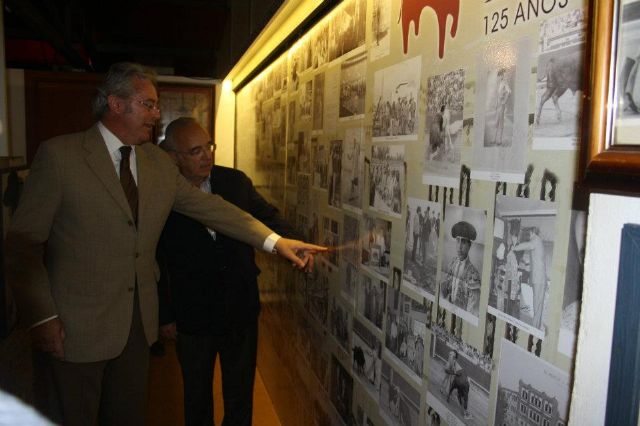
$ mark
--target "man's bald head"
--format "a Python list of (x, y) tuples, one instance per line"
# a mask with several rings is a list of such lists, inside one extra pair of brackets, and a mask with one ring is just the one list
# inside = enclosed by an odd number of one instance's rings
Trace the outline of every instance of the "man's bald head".
[(160, 146), (169, 153), (180, 170), (181, 174), (194, 185), (199, 186), (209, 176), (211, 167), (213, 162), (213, 156), (214, 146), (209, 135), (206, 130), (202, 128), (196, 120), (190, 117), (181, 117), (171, 122), (167, 127), (165, 131), (165, 139)]

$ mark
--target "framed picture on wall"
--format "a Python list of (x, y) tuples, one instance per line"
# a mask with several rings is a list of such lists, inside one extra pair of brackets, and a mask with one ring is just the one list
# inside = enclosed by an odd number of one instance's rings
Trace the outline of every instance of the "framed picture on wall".
[(582, 170), (583, 182), (592, 188), (614, 191), (638, 192), (637, 180), (640, 175), (640, 0), (597, 0), (591, 3), (591, 71), (589, 88), (591, 93), (588, 106), (589, 120), (584, 139), (587, 143)]
[(189, 85), (173, 83), (168, 83), (160, 81), (158, 89), (159, 99), (159, 104), (161, 117), (156, 130), (156, 143), (161, 142), (164, 138), (166, 126), (172, 121), (180, 117), (194, 117), (202, 127), (208, 131), (210, 135), (213, 135), (214, 99), (214, 85)]

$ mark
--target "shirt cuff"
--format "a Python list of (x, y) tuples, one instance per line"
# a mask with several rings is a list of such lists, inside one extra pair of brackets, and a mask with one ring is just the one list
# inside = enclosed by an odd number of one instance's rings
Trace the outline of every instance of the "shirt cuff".
[(282, 237), (275, 233), (271, 233), (266, 239), (263, 244), (263, 250), (270, 253), (277, 253), (275, 249), (276, 242)]
[(52, 316), (37, 322), (29, 327), (28, 330), (30, 330), (42, 324), (58, 317), (58, 315), (54, 315)]

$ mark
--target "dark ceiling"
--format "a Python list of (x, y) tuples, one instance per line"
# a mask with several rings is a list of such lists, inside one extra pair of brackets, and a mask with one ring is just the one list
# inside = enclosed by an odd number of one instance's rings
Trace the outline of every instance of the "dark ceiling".
[(275, 13), (284, 0), (42, 0), (4, 0), (4, 21), (5, 51), (7, 67), (32, 69), (106, 71), (111, 63), (122, 61), (134, 61), (158, 68), (160, 73), (194, 77), (223, 78)]

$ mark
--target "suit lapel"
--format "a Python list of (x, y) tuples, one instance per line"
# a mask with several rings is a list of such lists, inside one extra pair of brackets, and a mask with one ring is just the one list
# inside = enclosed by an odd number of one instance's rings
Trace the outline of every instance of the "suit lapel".
[(144, 212), (149, 210), (147, 205), (151, 202), (150, 197), (154, 191), (153, 178), (152, 174), (155, 172), (147, 153), (141, 146), (136, 148), (138, 196), (139, 199), (138, 204), (138, 222), (141, 223), (143, 219)]
[(96, 124), (85, 133), (85, 139), (83, 145), (87, 153), (86, 160), (90, 168), (94, 172), (104, 185), (108, 192), (114, 199), (119, 206), (124, 210), (131, 219), (133, 219), (131, 210), (117, 175), (111, 158), (106, 147), (106, 145), (98, 129)]

